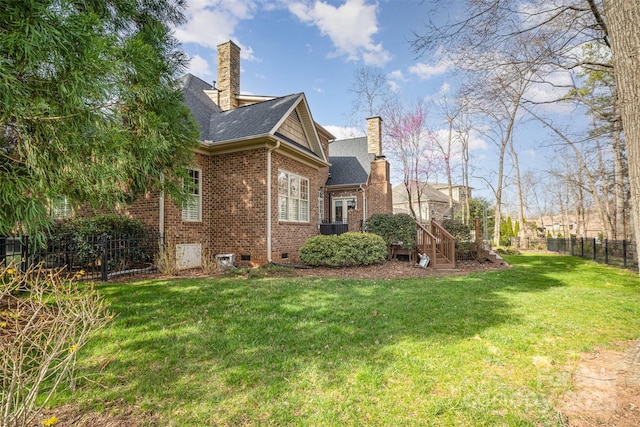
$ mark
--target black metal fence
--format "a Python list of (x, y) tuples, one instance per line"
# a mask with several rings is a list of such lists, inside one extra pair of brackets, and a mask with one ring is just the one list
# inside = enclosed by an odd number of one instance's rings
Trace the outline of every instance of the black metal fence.
[(142, 238), (132, 238), (128, 236), (111, 236), (103, 235), (80, 240), (72, 239), (47, 240), (44, 244), (35, 242), (27, 236), (0, 236), (0, 266), (5, 267), (12, 263), (22, 271), (27, 271), (31, 266), (42, 264), (46, 268), (64, 268), (68, 274), (79, 280), (96, 280), (107, 281), (113, 278), (125, 275), (146, 274), (157, 271), (155, 261), (162, 243), (158, 236)]
[(325, 235), (337, 235), (345, 233), (349, 231), (347, 223), (324, 223), (320, 225), (320, 234)]
[(593, 260), (597, 262), (637, 271), (638, 267), (636, 252), (636, 244), (628, 241), (611, 241), (606, 239), (602, 240), (596, 239), (573, 238), (571, 239), (547, 239), (547, 250), (571, 255)]

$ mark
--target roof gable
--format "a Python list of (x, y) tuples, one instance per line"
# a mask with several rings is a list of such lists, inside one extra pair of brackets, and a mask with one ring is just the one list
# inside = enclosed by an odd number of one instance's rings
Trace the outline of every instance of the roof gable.
[(239, 107), (234, 109), (211, 115), (208, 132), (203, 140), (212, 147), (219, 143), (242, 140), (264, 136), (271, 136), (289, 144), (296, 148), (312, 154), (324, 161), (326, 160), (321, 144), (304, 95), (299, 93)]
[(204, 140), (212, 143), (243, 139), (269, 134), (274, 135), (276, 128), (283, 119), (287, 117), (288, 113), (297, 103), (300, 94), (294, 94), (288, 96), (244, 106), (212, 115), (210, 119), (208, 131), (205, 136)]
[(332, 142), (329, 146), (330, 176), (327, 185), (354, 185), (367, 184), (371, 170), (371, 163), (375, 157), (372, 153), (368, 153), (367, 138), (365, 137), (347, 139)]

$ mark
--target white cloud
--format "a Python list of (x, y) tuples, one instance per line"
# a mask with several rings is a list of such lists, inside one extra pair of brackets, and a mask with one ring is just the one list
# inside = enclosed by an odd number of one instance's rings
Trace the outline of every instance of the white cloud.
[[(233, 39), (236, 27), (240, 21), (254, 18), (257, 8), (255, 0), (189, 0), (186, 15), (187, 23), (175, 29), (175, 34), (178, 40), (183, 43), (193, 43), (206, 48), (215, 48), (220, 44)], [(243, 59), (254, 59), (253, 50), (249, 47), (240, 45)]]
[(382, 66), (391, 59), (391, 54), (385, 50), (381, 43), (375, 43), (372, 38), (378, 31), (377, 10), (378, 4), (366, 4), (364, 0), (347, 0), (340, 6), (334, 6), (320, 0), (316, 0), (312, 5), (301, 2), (294, 2), (289, 5), (289, 11), (301, 21), (307, 24), (316, 26), (324, 36), (329, 36), (336, 50), (332, 55), (341, 56), (346, 55), (348, 59), (353, 61), (362, 60), (365, 64)]
[(404, 75), (404, 73), (400, 70), (395, 70), (387, 74), (387, 82), (392, 92), (397, 93), (400, 91), (401, 83), (406, 82), (407, 80)]
[(209, 66), (209, 64), (205, 59), (198, 55), (195, 55), (191, 58), (190, 58), (188, 70), (186, 70), (190, 73), (206, 80), (208, 78), (214, 76)]
[(400, 70), (394, 70), (387, 75), (388, 79), (396, 81), (406, 81), (406, 79), (404, 76), (403, 72)]
[(570, 113), (575, 109), (571, 103), (553, 102), (565, 96), (570, 88), (573, 87), (573, 81), (570, 73), (566, 71), (554, 71), (541, 76), (541, 82), (536, 82), (525, 92), (525, 98), (529, 101), (540, 104), (542, 109), (547, 112), (553, 113), (566, 114)]
[(479, 132), (472, 130), (469, 134), (468, 145), (469, 151), (484, 150), (488, 149), (488, 145), (486, 141), (482, 137), (482, 136)]
[(400, 84), (397, 82), (392, 80), (388, 80), (387, 83), (390, 89), (393, 93), (398, 93), (400, 90)]
[[(483, 139), (481, 134), (474, 130), (471, 130), (467, 136), (466, 134), (469, 152), (485, 150), (489, 147), (486, 141)], [(462, 151), (461, 138), (464, 135), (458, 135), (455, 131), (452, 135), (452, 150), (451, 152), (453, 161), (458, 162), (462, 161)], [(433, 132), (434, 137), (437, 139), (444, 148), (448, 142), (449, 132), (449, 129), (442, 128)]]
[(359, 137), (366, 136), (362, 129), (355, 127), (349, 127), (329, 125), (323, 127), (335, 136), (337, 140), (354, 138)]
[(421, 80), (427, 80), (431, 78), (445, 73), (450, 70), (453, 66), (452, 62), (448, 60), (439, 60), (436, 64), (432, 65), (424, 63), (418, 63), (410, 67), (409, 68), (409, 72), (417, 76)]

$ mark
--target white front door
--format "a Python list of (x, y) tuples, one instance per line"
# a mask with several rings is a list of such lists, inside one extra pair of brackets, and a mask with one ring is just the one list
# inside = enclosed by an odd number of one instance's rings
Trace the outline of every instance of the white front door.
[(344, 203), (344, 200), (333, 200), (333, 223), (343, 223), (347, 222), (347, 218), (346, 203)]
[(332, 206), (332, 219), (334, 223), (348, 223), (348, 210), (356, 208), (356, 198), (344, 198), (342, 199), (333, 199)]

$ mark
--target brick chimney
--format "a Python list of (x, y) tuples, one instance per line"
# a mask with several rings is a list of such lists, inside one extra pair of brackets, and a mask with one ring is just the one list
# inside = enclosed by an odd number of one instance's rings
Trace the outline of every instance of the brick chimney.
[(218, 53), (218, 78), (219, 102), (219, 107), (224, 111), (238, 107), (238, 101), (236, 97), (240, 92), (240, 47), (231, 41), (217, 45)]
[(373, 154), (377, 157), (382, 156), (382, 118), (378, 116), (367, 118), (367, 134), (368, 152)]
[(390, 165), (383, 155), (382, 150), (382, 119), (378, 116), (367, 118), (367, 134), (368, 152), (373, 154), (377, 157), (371, 162), (371, 168), (368, 185), (367, 203), (369, 207), (368, 211), (368, 215), (379, 213), (388, 214), (392, 214), (392, 190), (390, 180)]

